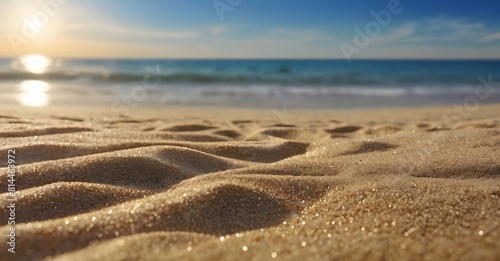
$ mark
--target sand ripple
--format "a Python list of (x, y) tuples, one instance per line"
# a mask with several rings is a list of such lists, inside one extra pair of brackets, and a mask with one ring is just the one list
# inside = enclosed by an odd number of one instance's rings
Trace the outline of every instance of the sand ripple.
[[(16, 149), (17, 161), (16, 186), (17, 190), (16, 215), (17, 248), (15, 256), (5, 251), (0, 252), (0, 260), (197, 260), (244, 259), (265, 260), (275, 256), (284, 260), (379, 259), (435, 260), (439, 259), (494, 260), (500, 257), (500, 178), (500, 118), (494, 117), (478, 117), (456, 122), (448, 122), (435, 119), (389, 121), (380, 119), (360, 121), (327, 117), (298, 120), (292, 123), (282, 123), (275, 119), (215, 120), (191, 120), (128, 118), (93, 118), (52, 116), (33, 118), (0, 117), (0, 155), (7, 155), (8, 149)], [(1, 201), (0, 216), (4, 221), (8, 215), (7, 202)], [(1, 175), (0, 187), (8, 188), (7, 176)], [(3, 224), (0, 234), (7, 234), (9, 227)]]

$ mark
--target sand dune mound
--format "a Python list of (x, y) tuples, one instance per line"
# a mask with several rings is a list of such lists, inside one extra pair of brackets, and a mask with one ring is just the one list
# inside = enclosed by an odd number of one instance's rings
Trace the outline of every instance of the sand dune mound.
[[(0, 251), (0, 260), (224, 260), (245, 259), (265, 260), (275, 256), (284, 260), (381, 259), (463, 259), (494, 260), (500, 257), (500, 131), (500, 118), (494, 112), (498, 107), (481, 109), (461, 122), (445, 121), (439, 110), (421, 117), (415, 112), (401, 112), (403, 116), (381, 114), (372, 116), (336, 113), (311, 115), (288, 122), (248, 114), (216, 119), (191, 118), (93, 117), (47, 115), (42, 117), (0, 115), (0, 154), (7, 155), (9, 150), (16, 149), (16, 259), (7, 251)], [(0, 218), (7, 221), (9, 200), (0, 201)], [(7, 188), (9, 183), (7, 175), (1, 175), (0, 187)], [(10, 226), (2, 223), (0, 234), (8, 234)], [(1, 196), (8, 199), (9, 193), (4, 189)], [(8, 173), (4, 164), (0, 172)]]

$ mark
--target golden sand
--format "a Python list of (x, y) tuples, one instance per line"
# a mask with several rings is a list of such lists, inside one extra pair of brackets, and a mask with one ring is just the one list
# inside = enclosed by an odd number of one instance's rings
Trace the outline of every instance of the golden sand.
[[(8, 150), (16, 149), (16, 254), (9, 253), (3, 238), (0, 260), (321, 260), (500, 260), (500, 105), (482, 106), (460, 118), (449, 119), (443, 116), (447, 108), (334, 111), (288, 111), (209, 109), (142, 109), (127, 117), (107, 114), (108, 109), (80, 109), (62, 108), (39, 110), (1, 108), (0, 113), (0, 153), (6, 162)], [(0, 202), (1, 235), (9, 234), (7, 200)], [(9, 198), (7, 168), (3, 165), (0, 185), (3, 200)]]

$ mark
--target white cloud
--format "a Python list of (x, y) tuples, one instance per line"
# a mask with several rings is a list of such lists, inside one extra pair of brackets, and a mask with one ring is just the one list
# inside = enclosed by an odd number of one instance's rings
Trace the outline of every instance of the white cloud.
[(114, 40), (124, 38), (128, 39), (143, 40), (153, 39), (158, 40), (174, 40), (195, 39), (201, 37), (201, 33), (194, 31), (154, 30), (120, 27), (112, 25), (94, 24), (88, 24), (84, 25), (80, 24), (65, 24), (63, 30), (63, 34), (72, 39), (71, 34), (77, 38), (95, 41), (103, 41)]
[(482, 22), (471, 22), (465, 19), (451, 19), (435, 18), (433, 19), (423, 20), (420, 24), (422, 30), (431, 32), (435, 31), (446, 30), (459, 31), (463, 31), (482, 30), (486, 28)]
[(227, 31), (228, 30), (227, 26), (223, 25), (214, 25), (216, 26), (211, 26), (208, 30), (210, 34), (215, 36), (220, 35)]
[(500, 32), (498, 32), (488, 35), (482, 37), (484, 38), (481, 38), (481, 41), (486, 43), (498, 40), (500, 40)]
[(282, 28), (277, 28), (271, 31), (272, 37), (280, 39), (285, 39), (291, 41), (306, 43), (314, 42), (316, 41), (333, 40), (334, 37), (323, 32), (318, 31), (314, 30), (298, 30)]
[(66, 24), (63, 29), (64, 34), (72, 39), (71, 35), (77, 38), (86, 40), (107, 42), (119, 39), (127, 39), (128, 42), (131, 38), (137, 41), (148, 41), (152, 39), (156, 41), (169, 40), (187, 40), (200, 39), (214, 37), (220, 37), (230, 29), (224, 25), (218, 25), (210, 26), (195, 30), (186, 30), (182, 31), (178, 30), (157, 30), (120, 27), (115, 25), (89, 24), (84, 25), (80, 24)]
[(451, 19), (435, 18), (404, 24), (393, 29), (373, 39), (373, 43), (379, 44), (396, 43), (409, 43), (442, 42), (450, 41), (473, 42), (483, 42), (483, 43), (500, 40), (500, 32), (495, 33), (482, 22), (474, 22), (464, 19)]

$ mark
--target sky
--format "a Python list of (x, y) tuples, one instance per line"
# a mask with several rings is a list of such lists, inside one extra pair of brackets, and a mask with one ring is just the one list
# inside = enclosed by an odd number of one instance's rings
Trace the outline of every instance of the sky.
[(0, 16), (2, 20), (0, 24), (0, 57), (15, 57), (30, 53), (38, 53), (54, 57), (117, 58), (316, 58), (381, 59), (500, 59), (500, 2), (489, 0), (399, 0), (189, 0), (137, 1), (131, 0), (22, 0), (1, 0)]

